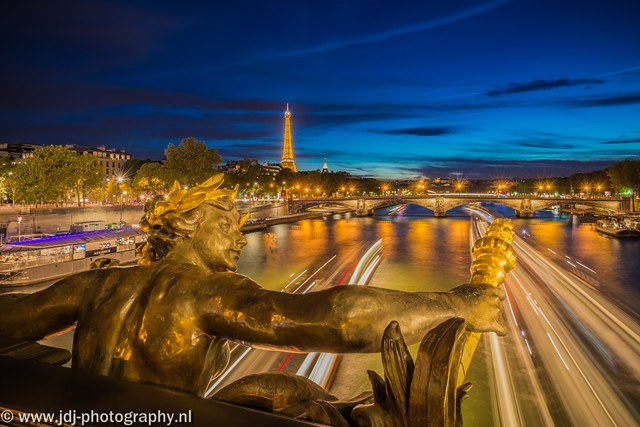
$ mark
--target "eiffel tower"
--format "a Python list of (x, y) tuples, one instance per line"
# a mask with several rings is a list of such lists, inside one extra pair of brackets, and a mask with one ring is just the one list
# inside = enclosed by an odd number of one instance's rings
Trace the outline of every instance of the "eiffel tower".
[(298, 172), (297, 171), (294, 159), (292, 147), (291, 126), (290, 119), (291, 115), (287, 102), (287, 109), (285, 113), (285, 123), (284, 138), (283, 153), (281, 163), (282, 168), (288, 168), (294, 172)]

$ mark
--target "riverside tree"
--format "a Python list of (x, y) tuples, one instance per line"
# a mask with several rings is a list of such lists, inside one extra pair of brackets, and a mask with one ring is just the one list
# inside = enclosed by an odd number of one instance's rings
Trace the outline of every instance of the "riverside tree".
[(168, 185), (167, 178), (167, 172), (165, 168), (162, 164), (155, 162), (148, 162), (150, 163), (145, 163), (139, 167), (133, 180), (132, 186), (138, 191), (155, 195), (162, 191), (167, 189)]
[[(97, 187), (103, 182), (105, 177), (104, 172), (97, 158), (90, 154), (86, 153), (79, 155), (71, 151), (72, 157), (71, 168), (69, 172), (73, 179), (74, 188), (76, 192), (78, 202), (78, 206), (84, 205), (83, 201), (86, 197), (87, 193)], [(79, 195), (82, 191), (82, 197)]]
[(42, 203), (46, 201), (52, 201), (56, 203), (63, 199), (68, 189), (74, 189), (80, 200), (80, 191), (84, 192), (93, 187), (99, 186), (104, 177), (98, 160), (89, 154), (80, 155), (60, 146), (49, 146), (34, 151), (32, 157), (28, 158), (17, 166), (14, 173), (15, 181), (19, 198), (28, 202)]
[(637, 194), (640, 190), (640, 160), (634, 160), (627, 159), (613, 164), (606, 168), (605, 170), (615, 190), (619, 192), (623, 189), (626, 188)]
[(176, 179), (182, 184), (190, 187), (202, 182), (215, 174), (222, 160), (215, 148), (208, 148), (203, 141), (199, 141), (191, 137), (182, 140), (178, 146), (170, 143), (165, 153), (167, 159), (164, 165), (166, 169), (170, 184)]
[(21, 198), (28, 202), (42, 203), (46, 201), (54, 201), (58, 203), (64, 195), (66, 190), (74, 186), (73, 178), (69, 171), (73, 169), (73, 153), (61, 146), (49, 146), (34, 151), (33, 156), (27, 159), (16, 168), (15, 174)]

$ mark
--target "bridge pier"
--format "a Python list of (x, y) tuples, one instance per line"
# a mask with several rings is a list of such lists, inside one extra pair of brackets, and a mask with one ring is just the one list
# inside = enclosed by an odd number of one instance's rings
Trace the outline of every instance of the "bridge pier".
[(524, 210), (520, 211), (516, 210), (516, 217), (523, 218), (532, 218), (533, 216), (533, 212), (530, 210)]
[(531, 200), (530, 198), (523, 198), (520, 203), (520, 204), (519, 208), (514, 209), (516, 210), (516, 217), (525, 218), (529, 218), (533, 217), (533, 210)]
[(435, 206), (433, 209), (435, 218), (436, 217), (446, 217), (446, 212), (445, 201), (444, 197), (436, 197), (435, 202)]
[(367, 204), (365, 199), (358, 199), (356, 205), (356, 216), (360, 217), (373, 215), (373, 209), (371, 209), (367, 208)]

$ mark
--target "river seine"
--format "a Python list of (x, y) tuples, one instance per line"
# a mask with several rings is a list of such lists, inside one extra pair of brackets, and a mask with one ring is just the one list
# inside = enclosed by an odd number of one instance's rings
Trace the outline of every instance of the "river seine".
[[(469, 280), (470, 252), (470, 213), (462, 207), (449, 211), (447, 218), (435, 218), (430, 210), (408, 204), (401, 215), (392, 215), (389, 209), (378, 210), (373, 217), (357, 217), (353, 214), (342, 214), (324, 218), (274, 226), (263, 231), (246, 234), (248, 242), (239, 263), (239, 272), (251, 277), (266, 288), (280, 290), (295, 276), (323, 265), (327, 282), (337, 282), (341, 277), (330, 274), (332, 268), (339, 269), (342, 261), (347, 265), (375, 241), (382, 239), (382, 260), (368, 285), (411, 291), (446, 291)], [(551, 211), (538, 211), (529, 219), (514, 218), (514, 211), (498, 205), (486, 205), (496, 215), (512, 218), (518, 235), (544, 255), (583, 279), (637, 320), (637, 310), (640, 293), (640, 239), (628, 240), (618, 239), (598, 233), (587, 223), (580, 223), (577, 218)], [(464, 406), (465, 424), (475, 426), (495, 424), (495, 415), (486, 398), (490, 387), (486, 378), (488, 369), (487, 344), (482, 339), (468, 377), (474, 386)], [(342, 398), (353, 397), (354, 393), (370, 389), (365, 371), (370, 368), (382, 373), (379, 355), (348, 355), (343, 358), (330, 391)]]

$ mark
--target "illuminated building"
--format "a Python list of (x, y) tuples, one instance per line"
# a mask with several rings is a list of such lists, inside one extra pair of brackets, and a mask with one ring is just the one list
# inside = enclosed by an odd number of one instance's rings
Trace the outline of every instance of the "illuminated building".
[(287, 168), (293, 171), (293, 172), (297, 172), (293, 154), (292, 146), (291, 127), (291, 114), (289, 110), (288, 103), (287, 105), (287, 109), (285, 113), (285, 125), (284, 136), (283, 153), (281, 163), (282, 168)]

